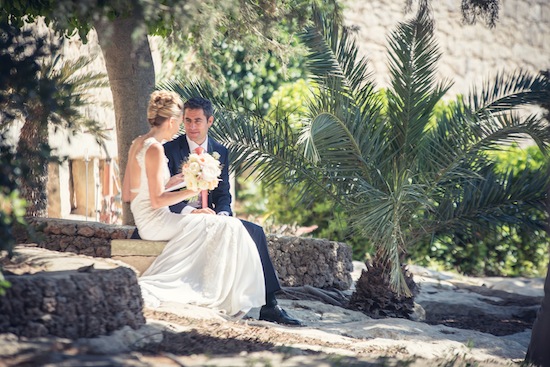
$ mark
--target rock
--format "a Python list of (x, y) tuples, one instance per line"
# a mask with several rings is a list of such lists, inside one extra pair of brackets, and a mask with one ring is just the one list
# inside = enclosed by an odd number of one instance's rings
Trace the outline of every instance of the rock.
[(84, 339), (80, 339), (75, 342), (76, 347), (85, 349), (89, 353), (93, 354), (112, 355), (119, 354), (141, 349), (150, 344), (158, 344), (162, 342), (163, 338), (163, 326), (157, 323), (150, 325), (145, 325), (135, 330), (127, 326), (115, 331), (110, 335), (93, 338)]

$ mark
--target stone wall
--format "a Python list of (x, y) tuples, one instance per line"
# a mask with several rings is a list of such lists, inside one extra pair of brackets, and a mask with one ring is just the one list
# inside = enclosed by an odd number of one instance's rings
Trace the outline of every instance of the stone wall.
[(351, 247), (345, 244), (324, 239), (268, 235), (268, 247), (274, 266), (278, 273), (282, 285), (288, 287), (308, 285), (322, 289), (334, 288), (342, 290), (349, 289), (352, 283), (351, 274), (353, 270)]
[(32, 230), (30, 234), (25, 233), (21, 230), (17, 231), (16, 237), (17, 243), (36, 243), (42, 248), (56, 251), (69, 252), (91, 256), (107, 258), (111, 256), (110, 243), (112, 239), (119, 239), (130, 238), (135, 228), (134, 226), (110, 225), (97, 222), (46, 218), (26, 218)]
[[(296, 286), (309, 285), (319, 288), (334, 288), (342, 290), (348, 289), (352, 283), (351, 274), (353, 270), (351, 249), (347, 244), (321, 239), (272, 235), (267, 235), (269, 251), (275, 268), (278, 273), (282, 286), (292, 287)], [(27, 218), (35, 234), (33, 238), (19, 231), (17, 238), (18, 243), (36, 243), (42, 248), (52, 250), (107, 258), (111, 258), (111, 239), (128, 239), (136, 228), (132, 226), (110, 225), (97, 222), (44, 218)]]

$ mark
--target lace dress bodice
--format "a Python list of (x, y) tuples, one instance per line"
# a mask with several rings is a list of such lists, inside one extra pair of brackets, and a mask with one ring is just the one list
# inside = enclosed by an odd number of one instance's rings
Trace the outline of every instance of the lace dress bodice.
[[(169, 213), (169, 209), (165, 207), (157, 209), (152, 209), (150, 198), (148, 181), (145, 166), (145, 155), (150, 146), (159, 142), (155, 138), (151, 137), (144, 140), (142, 149), (136, 154), (136, 159), (140, 168), (140, 186), (136, 196), (131, 203), (131, 208), (137, 226), (142, 237), (142, 238), (155, 237), (158, 235), (158, 225), (157, 221), (163, 220), (163, 213)], [(163, 166), (164, 176), (164, 183), (166, 184), (170, 178), (170, 173), (167, 164)]]
[[(149, 147), (158, 142), (155, 138), (151, 137), (144, 140), (142, 149), (136, 154), (136, 159), (141, 170), (141, 174), (140, 179), (141, 181), (139, 191), (141, 193), (149, 193), (148, 186), (148, 182), (146, 174), (145, 165), (145, 154)], [(170, 172), (167, 164), (164, 168), (164, 175), (165, 183), (167, 183), (170, 178)], [(166, 163), (168, 163), (168, 158), (165, 158)]]

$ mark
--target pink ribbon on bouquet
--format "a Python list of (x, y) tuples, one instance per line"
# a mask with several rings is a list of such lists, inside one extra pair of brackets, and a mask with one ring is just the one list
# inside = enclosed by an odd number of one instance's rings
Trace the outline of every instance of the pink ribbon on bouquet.
[[(201, 207), (203, 208), (207, 208), (208, 206), (208, 190), (201, 190), (200, 194), (201, 200)], [(199, 145), (196, 149), (195, 147), (195, 153), (199, 154), (199, 155), (203, 153), (204, 152), (204, 148), (200, 146)]]

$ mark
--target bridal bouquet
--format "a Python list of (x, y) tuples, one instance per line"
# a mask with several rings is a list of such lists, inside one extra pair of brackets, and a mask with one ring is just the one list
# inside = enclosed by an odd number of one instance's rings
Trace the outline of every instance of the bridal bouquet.
[(199, 190), (214, 190), (218, 185), (219, 181), (219, 177), (221, 174), (221, 164), (219, 161), (220, 156), (219, 153), (215, 152), (211, 155), (206, 152), (200, 153), (202, 154), (193, 153), (189, 155), (188, 160), (183, 163), (182, 168), (182, 172), (187, 189), (198, 191)]

